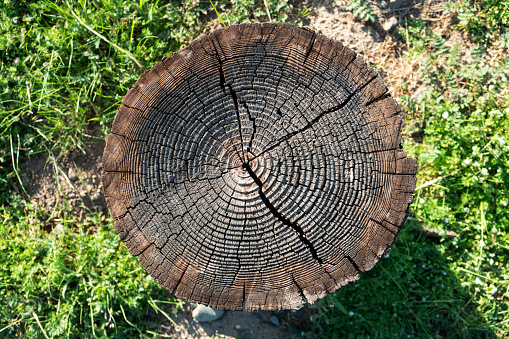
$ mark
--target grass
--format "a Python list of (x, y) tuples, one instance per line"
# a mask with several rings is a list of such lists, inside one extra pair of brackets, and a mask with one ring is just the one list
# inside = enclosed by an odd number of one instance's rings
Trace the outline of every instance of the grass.
[[(106, 136), (120, 100), (145, 69), (150, 68), (163, 56), (180, 49), (202, 33), (206, 26), (258, 20), (289, 21), (297, 24), (312, 11), (302, 3), (293, 22), (287, 2), (271, 0), (169, 1), (76, 0), (68, 1), (4, 1), (0, 8), (0, 219), (0, 337), (157, 337), (161, 321), (169, 313), (168, 302), (175, 311), (181, 304), (151, 280), (127, 252), (112, 229), (112, 221), (98, 212), (90, 213), (83, 221), (64, 208), (51, 214), (22, 199), (23, 158), (46, 151), (56, 156), (70, 149), (84, 149), (84, 140)], [(306, 328), (294, 331), (305, 337), (336, 338), (451, 337), (480, 338), (509, 336), (509, 209), (509, 136), (509, 80), (507, 1), (484, 0), (475, 2), (459, 1), (449, 7), (455, 18), (451, 28), (467, 35), (466, 40), (455, 43), (431, 30), (426, 19), (402, 23), (399, 38), (408, 49), (408, 57), (420, 64), (420, 78), (425, 89), (420, 98), (413, 98), (411, 93), (399, 99), (407, 116), (404, 149), (419, 161), (418, 188), (407, 223), (388, 256), (358, 281), (321, 300)], [(439, 234), (454, 230), (458, 237), (430, 239), (412, 229), (430, 228)]]
[(358, 18), (366, 20), (368, 23), (369, 21), (374, 22), (375, 20), (375, 15), (371, 6), (371, 4), (369, 1), (361, 0), (352, 0), (346, 5), (345, 9), (352, 12), (353, 15)]
[[(76, 217), (58, 218), (52, 221), (55, 225), (51, 234), (47, 233), (47, 215), (30, 204), (26, 204), (20, 199), (15, 199), (12, 206), (0, 208), (0, 217), (3, 222), (0, 226), (0, 260), (2, 267), (0, 271), (0, 336), (12, 337), (22, 335), (29, 337), (133, 337), (158, 328), (161, 318), (157, 318), (157, 311), (151, 304), (160, 304), (173, 298), (141, 269), (135, 258), (129, 255), (121, 241), (115, 236), (111, 220), (100, 214), (93, 214), (86, 217), (85, 221), (78, 221)], [(181, 307), (181, 301), (174, 300), (175, 310)]]

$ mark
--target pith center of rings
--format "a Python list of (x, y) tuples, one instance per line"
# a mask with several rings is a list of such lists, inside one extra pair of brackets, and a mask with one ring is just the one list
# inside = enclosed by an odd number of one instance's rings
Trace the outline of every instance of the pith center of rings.
[(250, 152), (246, 153), (247, 163), (234, 169), (234, 181), (239, 185), (247, 187), (252, 186), (258, 186), (257, 181), (264, 182), (266, 172), (265, 163), (265, 159), (262, 157), (257, 157)]

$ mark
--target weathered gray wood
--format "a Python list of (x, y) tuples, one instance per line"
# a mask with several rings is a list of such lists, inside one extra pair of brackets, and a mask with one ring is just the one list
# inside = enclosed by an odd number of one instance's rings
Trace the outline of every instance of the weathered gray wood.
[(124, 98), (113, 123), (104, 154), (103, 177), (106, 198), (118, 232), (131, 254), (138, 257), (139, 264), (163, 286), (180, 297), (222, 309), (268, 310), (298, 308), (306, 301), (312, 302), (359, 278), (358, 272), (370, 270), (388, 250), (406, 219), (415, 187), (416, 162), (401, 149), (401, 119), (399, 105), (390, 96), (379, 75), (358, 56), (340, 43), (309, 31), (286, 24), (264, 24), (252, 23), (222, 28), (200, 38), (187, 47), (164, 59), (142, 76)]

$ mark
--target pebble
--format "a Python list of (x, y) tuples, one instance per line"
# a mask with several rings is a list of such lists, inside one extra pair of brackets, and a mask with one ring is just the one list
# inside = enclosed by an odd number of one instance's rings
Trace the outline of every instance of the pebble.
[(280, 321), (278, 317), (274, 315), (273, 314), (270, 318), (270, 322), (276, 326), (280, 326)]
[(70, 167), (68, 170), (68, 177), (71, 181), (75, 181), (77, 178), (75, 171), (73, 167)]
[(385, 31), (389, 31), (393, 29), (398, 23), (398, 22), (397, 18), (393, 16), (394, 17), (389, 18), (384, 24), (384, 29)]
[(197, 322), (211, 322), (216, 320), (220, 318), (224, 313), (224, 312), (225, 311), (216, 309), (201, 304), (197, 304), (199, 305), (192, 311), (193, 319)]
[(99, 192), (95, 193), (91, 198), (91, 199), (94, 203), (95, 202), (99, 201), (101, 197), (101, 193)]

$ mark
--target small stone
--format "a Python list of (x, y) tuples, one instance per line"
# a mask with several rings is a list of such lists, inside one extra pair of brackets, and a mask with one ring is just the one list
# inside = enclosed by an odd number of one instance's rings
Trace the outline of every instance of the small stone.
[(78, 180), (77, 179), (77, 177), (75, 171), (73, 167), (70, 167), (68, 170), (68, 178), (72, 181)]
[(192, 314), (194, 320), (198, 322), (210, 322), (214, 321), (218, 319), (224, 314), (224, 310), (219, 310), (200, 304), (193, 310)]
[(380, 4), (380, 8), (383, 9), (387, 9), (389, 7), (389, 3), (388, 5), (387, 1), (381, 1)]
[(278, 317), (274, 315), (273, 314), (270, 318), (270, 322), (276, 326), (280, 326), (280, 322)]
[(91, 198), (91, 199), (94, 203), (95, 202), (99, 201), (101, 197), (101, 193), (99, 192), (95, 193)]
[(398, 23), (398, 22), (397, 18), (393, 16), (394, 17), (389, 18), (384, 24), (384, 29), (385, 31), (389, 31), (393, 29)]

